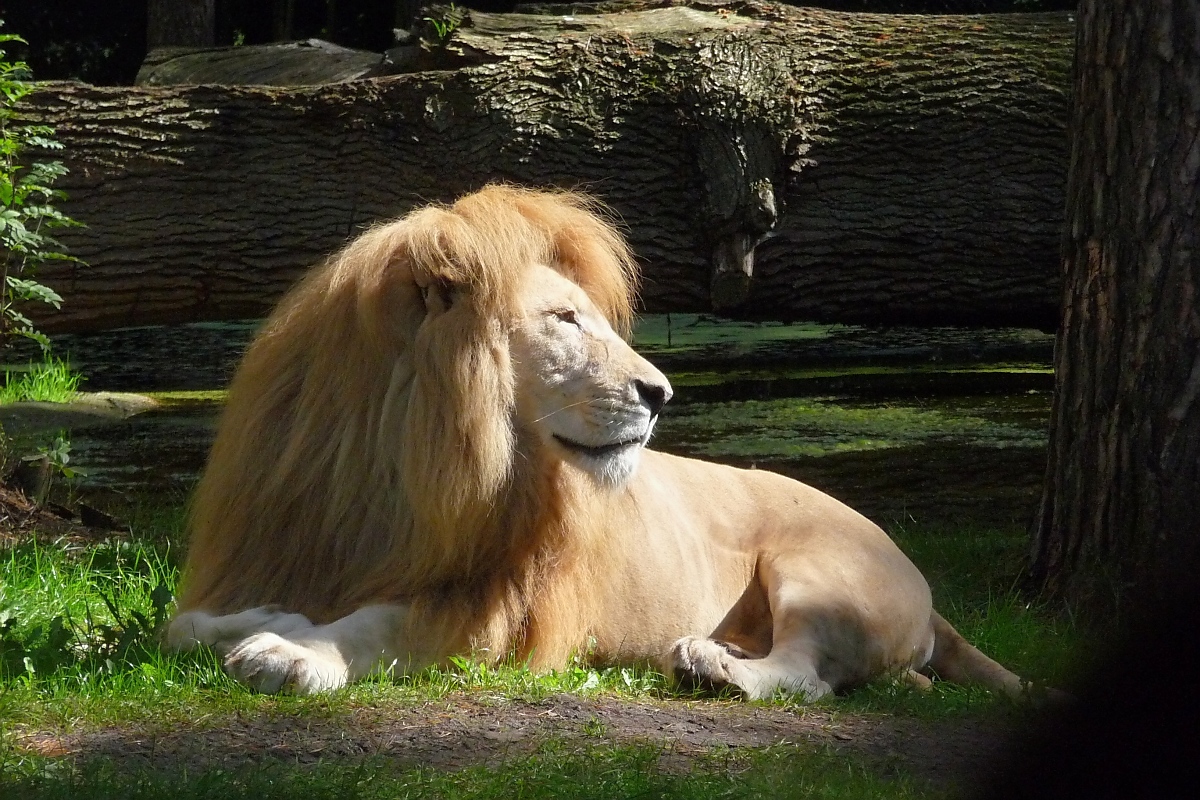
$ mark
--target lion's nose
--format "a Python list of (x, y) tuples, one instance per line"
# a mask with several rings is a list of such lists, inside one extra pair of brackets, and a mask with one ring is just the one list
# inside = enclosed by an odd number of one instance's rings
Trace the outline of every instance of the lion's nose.
[(652, 416), (656, 416), (671, 397), (672, 392), (669, 386), (640, 380), (634, 380), (635, 386), (640, 397), (648, 407)]

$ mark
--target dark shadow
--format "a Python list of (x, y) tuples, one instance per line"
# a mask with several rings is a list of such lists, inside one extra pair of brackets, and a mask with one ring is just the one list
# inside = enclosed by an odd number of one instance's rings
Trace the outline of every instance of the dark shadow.
[(1012, 800), (1019, 798), (1165, 798), (1191, 795), (1200, 779), (1200, 740), (1193, 731), (1200, 716), (1200, 685), (1197, 681), (1197, 668), (1200, 663), (1200, 594), (1190, 587), (1168, 599), (1146, 604), (1131, 620), (1126, 634), (1097, 668), (1075, 706), (1056, 713), (1036, 735), (1013, 746), (1004, 762), (1003, 777), (976, 795), (984, 800)]

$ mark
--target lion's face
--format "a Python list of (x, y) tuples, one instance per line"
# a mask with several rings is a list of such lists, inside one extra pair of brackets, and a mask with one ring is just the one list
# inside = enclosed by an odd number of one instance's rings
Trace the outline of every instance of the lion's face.
[(665, 376), (620, 338), (580, 287), (548, 267), (539, 266), (530, 271), (523, 296), (523, 315), (512, 336), (512, 353), (517, 382), (518, 422), (523, 429), (533, 432), (548, 451), (584, 469), (604, 485), (619, 486), (635, 472), (641, 450), (651, 435), (658, 413), (673, 392)]

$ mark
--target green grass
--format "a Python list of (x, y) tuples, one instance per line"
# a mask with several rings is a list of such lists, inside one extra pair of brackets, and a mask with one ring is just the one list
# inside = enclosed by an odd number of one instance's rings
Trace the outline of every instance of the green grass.
[[(930, 797), (936, 793), (920, 782), (882, 777), (859, 757), (814, 750), (812, 745), (723, 754), (681, 771), (659, 746), (630, 746), (609, 742), (543, 741), (534, 755), (513, 755), (486, 769), (473, 767), (452, 772), (406, 769), (382, 760), (210, 770), (195, 774), (124, 773), (102, 760), (74, 765), (18, 749), (6, 729), (63, 730), (115, 725), (192, 726), (236, 719), (339, 719), (356, 710), (413, 707), (431, 703), (536, 701), (564, 693), (640, 702), (670, 702), (681, 696), (651, 669), (595, 669), (581, 662), (549, 675), (536, 674), (516, 662), (496, 667), (461, 658), (448, 667), (395, 678), (379, 677), (318, 697), (258, 696), (226, 677), (213, 653), (165, 654), (156, 645), (155, 620), (178, 577), (176, 553), (167, 543), (178, 538), (179, 513), (135, 514), (138, 540), (76, 549), (58, 545), (25, 544), (0, 552), (0, 798), (108, 797), (181, 798), (222, 797), (652, 797)], [(1068, 618), (1022, 601), (1016, 589), (1025, 537), (1020, 530), (944, 530), (912, 525), (893, 533), (931, 580), (939, 609), (974, 642), (1025, 676), (1054, 685), (1070, 681), (1090, 640)], [(939, 684), (930, 693), (882, 679), (845, 697), (823, 700), (819, 707), (838, 713), (896, 714), (926, 718), (950, 715), (1006, 713), (1013, 705), (983, 691)], [(797, 697), (780, 697), (768, 702), (784, 708), (798, 707)]]
[(0, 390), (0, 405), (26, 401), (67, 402), (73, 399), (82, 376), (71, 369), (69, 362), (47, 354), (41, 364), (30, 363), (27, 371), (21, 371), (6, 369), (4, 375), (4, 385)]
[(533, 754), (506, 759), (500, 764), (467, 768), (450, 773), (429, 769), (405, 769), (381, 758), (350, 765), (327, 762), (301, 770), (278, 764), (184, 776), (145, 772), (130, 775), (100, 761), (76, 771), (52, 770), (44, 760), (9, 765), (9, 785), (0, 787), (0, 795), (39, 800), (68, 797), (194, 800), (213, 798), (307, 798), (311, 800), (365, 800), (377, 798), (548, 798), (571, 800), (610, 798), (811, 798), (815, 799), (912, 798), (931, 796), (927, 787), (906, 778), (881, 778), (869, 770), (847, 766), (845, 758), (822, 751), (806, 751), (790, 746), (776, 746), (746, 755), (715, 752), (690, 764), (688, 770), (670, 769), (670, 752), (654, 745), (615, 746), (581, 745), (550, 739)]
[(980, 398), (977, 408), (958, 408), (922, 402), (850, 402), (838, 397), (788, 397), (776, 399), (688, 404), (665, 412), (657, 427), (658, 440), (693, 455), (719, 460), (730, 458), (767, 458), (780, 460), (944, 442), (955, 442), (978, 447), (1044, 447), (1046, 435), (1043, 427), (1020, 418), (998, 418), (997, 410), (986, 407), (987, 398)]

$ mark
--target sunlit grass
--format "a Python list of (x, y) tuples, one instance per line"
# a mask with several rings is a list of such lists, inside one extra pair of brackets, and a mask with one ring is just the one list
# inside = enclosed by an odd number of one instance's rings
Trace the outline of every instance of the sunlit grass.
[[(33, 544), (7, 550), (0, 561), (0, 720), (21, 717), (49, 724), (76, 722), (103, 724), (150, 715), (159, 720), (267, 710), (302, 714), (379, 703), (424, 703), (463, 693), (496, 694), (533, 701), (564, 693), (595, 693), (657, 699), (681, 696), (663, 676), (650, 668), (596, 668), (581, 658), (559, 671), (542, 675), (515, 661), (495, 665), (466, 657), (410, 675), (383, 676), (319, 698), (256, 696), (225, 676), (212, 653), (166, 654), (159, 649), (155, 622), (178, 579), (178, 566), (168, 544), (180, 522), (178, 513), (146, 515), (137, 528), (147, 538), (77, 550)], [(1016, 530), (948, 531), (897, 527), (894, 534), (930, 579), (938, 609), (974, 644), (1026, 677), (1048, 685), (1068, 685), (1077, 675), (1088, 640), (1070, 618), (1024, 601), (1017, 590), (1023, 534)], [(885, 680), (824, 704), (869, 710), (939, 715), (987, 706), (996, 702), (988, 692), (945, 685), (930, 693), (915, 692)], [(798, 698), (779, 697), (774, 703), (796, 705)]]
[(4, 383), (0, 390), (0, 405), (11, 403), (27, 401), (68, 402), (75, 397), (82, 375), (73, 371), (68, 361), (47, 354), (41, 363), (30, 363), (27, 371), (4, 370)]

